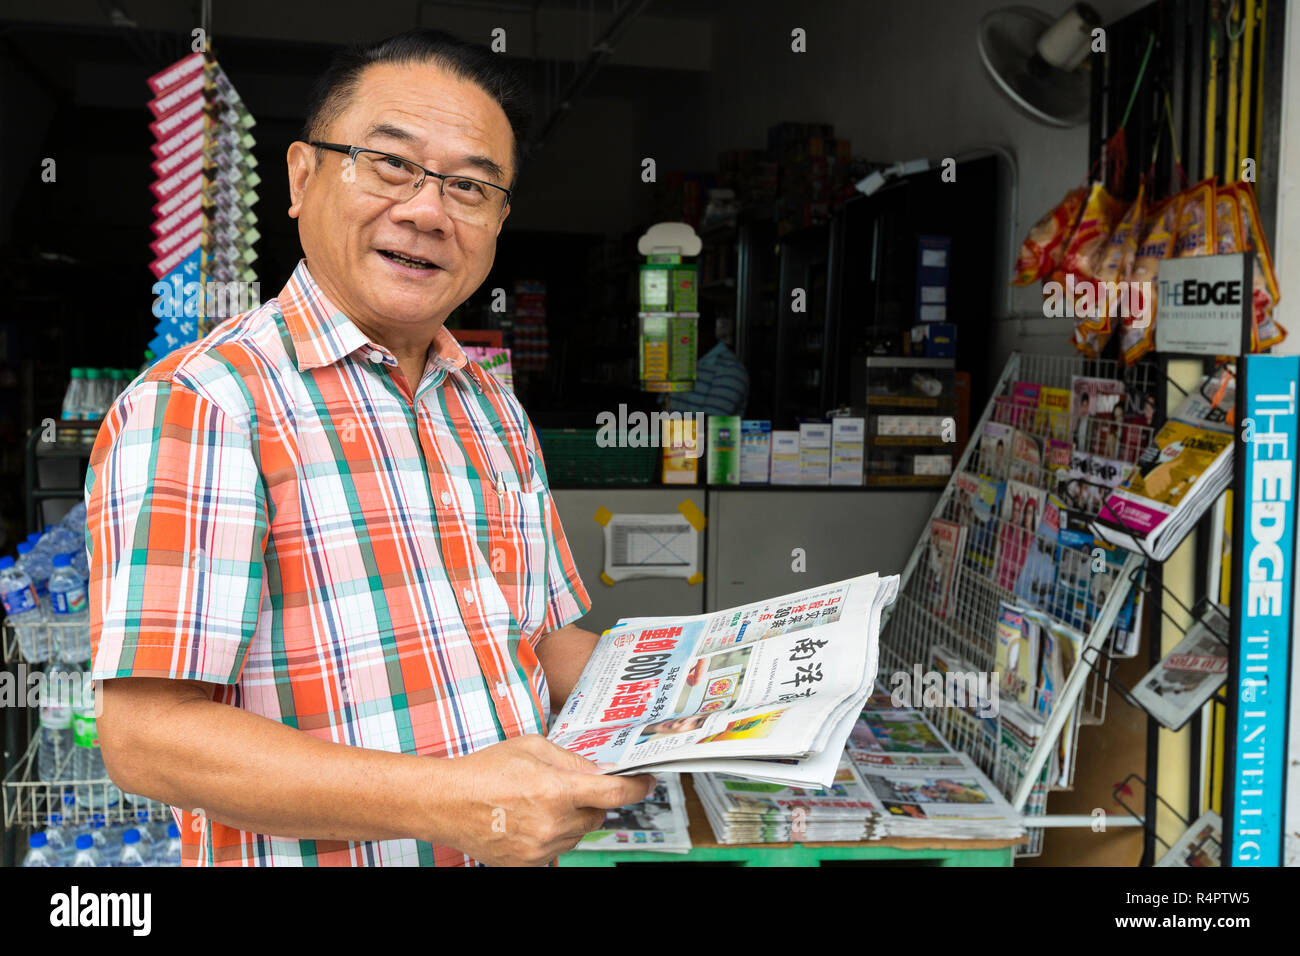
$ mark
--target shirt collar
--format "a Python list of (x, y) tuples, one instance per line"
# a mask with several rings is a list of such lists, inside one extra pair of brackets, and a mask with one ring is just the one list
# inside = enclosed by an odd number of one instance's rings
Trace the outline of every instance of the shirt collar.
[[(311, 275), (303, 258), (276, 299), (294, 346), (299, 371), (328, 366), (358, 352), (358, 358), (380, 364), (397, 365), (396, 358), (389, 350), (372, 342), (348, 317), (333, 305)], [(451, 333), (444, 327), (439, 327), (429, 352), (429, 364), (449, 372), (457, 372), (469, 376), (475, 387), (482, 388), (471, 364)]]

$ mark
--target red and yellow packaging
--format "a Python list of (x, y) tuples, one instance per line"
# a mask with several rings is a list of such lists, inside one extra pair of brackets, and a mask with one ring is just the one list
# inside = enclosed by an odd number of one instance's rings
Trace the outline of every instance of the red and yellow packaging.
[(1015, 264), (1012, 285), (1027, 286), (1050, 276), (1060, 265), (1066, 246), (1082, 208), (1087, 191), (1083, 186), (1069, 192), (1059, 204), (1043, 216), (1023, 240), (1019, 255)]
[(1287, 335), (1286, 330), (1271, 317), (1273, 309), (1281, 299), (1266, 237), (1259, 228), (1259, 215), (1253, 189), (1249, 183), (1243, 181), (1233, 184), (1242, 218), (1242, 234), (1246, 240), (1245, 250), (1256, 252), (1253, 270), (1253, 306), (1252, 351), (1261, 351), (1282, 341)]
[(1199, 183), (1182, 193), (1182, 203), (1180, 209), (1172, 257), (1181, 258), (1212, 255), (1215, 247), (1215, 212), (1216, 206), (1215, 179), (1211, 178)]
[(1109, 240), (1128, 207), (1124, 202), (1111, 196), (1099, 182), (1092, 186), (1078, 224), (1070, 238), (1060, 268), (1061, 273), (1073, 273), (1075, 282), (1096, 280), (1101, 267)]

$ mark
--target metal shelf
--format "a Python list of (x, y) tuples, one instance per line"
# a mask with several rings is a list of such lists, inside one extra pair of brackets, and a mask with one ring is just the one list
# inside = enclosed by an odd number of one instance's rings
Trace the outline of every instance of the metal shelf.
[(907, 368), (955, 370), (955, 358), (947, 358), (913, 357), (905, 356), (869, 356), (865, 358), (866, 368)]

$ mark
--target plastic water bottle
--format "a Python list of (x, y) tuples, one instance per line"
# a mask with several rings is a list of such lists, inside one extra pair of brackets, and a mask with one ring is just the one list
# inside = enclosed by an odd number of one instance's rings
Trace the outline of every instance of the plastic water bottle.
[(84, 500), (76, 502), (62, 520), (61, 524), (70, 531), (80, 536), (84, 534), (86, 522), (86, 506)]
[(23, 861), (23, 867), (52, 867), (59, 866), (60, 862), (54, 852), (48, 847), (46, 834), (42, 832), (37, 832), (30, 835), (29, 840), (29, 851)]
[(151, 861), (146, 849), (142, 843), (140, 831), (133, 827), (126, 830), (122, 836), (122, 846), (118, 858), (117, 865), (125, 867), (137, 867), (150, 865)]
[[(103, 781), (107, 779), (107, 773), (99, 747), (95, 723), (93, 702), (83, 698), (79, 706), (74, 707), (72, 720), (74, 739), (74, 778), (78, 781)], [(92, 810), (102, 810), (118, 804), (120, 791), (110, 783), (97, 783), (93, 785), (82, 785), (77, 788), (77, 803)]]
[(162, 847), (154, 829), (151, 825), (149, 809), (140, 809), (135, 812), (135, 829), (139, 831), (141, 844), (150, 859), (155, 859)]
[(33, 582), (22, 569), (16, 567), (13, 556), (0, 557), (0, 598), (10, 624), (14, 627), (22, 655), (26, 659), (34, 662), (48, 659), (49, 653), (48, 641), (41, 640), (44, 629), (38, 596)]
[(80, 697), (79, 690), (83, 676), (80, 667), (74, 664), (54, 662), (46, 667), (46, 690), (40, 704), (40, 721), (38, 744), (38, 777), (44, 782), (75, 779), (77, 769), (73, 759), (75, 744), (72, 722), (74, 705)]
[(46, 826), (43, 833), (51, 850), (60, 860), (64, 865), (69, 860), (75, 849), (73, 843), (75, 838), (70, 830), (64, 823), (63, 814), (55, 812), (47, 815), (46, 820)]
[(173, 822), (168, 825), (167, 832), (167, 842), (163, 848), (159, 865), (166, 866), (182, 866), (182, 844), (179, 830), (176, 824)]
[(36, 589), (38, 597), (43, 597), (47, 592), (48, 580), (52, 573), (52, 563), (50, 555), (38, 549), (35, 542), (28, 540), (18, 543), (17, 548), (18, 558), (16, 563), (32, 581)]
[(75, 367), (71, 369), (69, 384), (65, 392), (62, 406), (61, 417), (66, 420), (77, 419), (82, 417), (85, 398), (85, 368)]
[(54, 622), (57, 626), (57, 640), (61, 658), (66, 661), (86, 661), (91, 655), (89, 632), (88, 593), (85, 580), (71, 566), (71, 557), (66, 554), (56, 554), (53, 560), (53, 571), (48, 585)]
[(91, 834), (83, 834), (77, 837), (75, 844), (75, 855), (70, 865), (74, 867), (103, 867), (108, 865), (100, 851), (95, 845), (95, 841)]

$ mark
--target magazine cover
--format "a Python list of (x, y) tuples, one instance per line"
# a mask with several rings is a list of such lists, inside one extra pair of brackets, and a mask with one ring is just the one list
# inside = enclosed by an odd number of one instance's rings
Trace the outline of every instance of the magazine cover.
[(1036, 684), (1038, 647), (1038, 625), (1025, 609), (1005, 602), (1000, 605), (996, 627), (996, 669), (1001, 673), (1001, 693), (1027, 707), (1032, 708)]
[(930, 524), (930, 538), (926, 565), (932, 610), (939, 618), (947, 617), (952, 602), (956, 571), (957, 556), (965, 553), (966, 528), (954, 522), (934, 518)]
[(1053, 495), (1047, 495), (1044, 500), (1043, 515), (1033, 538), (1030, 543), (1025, 561), (1013, 591), (1017, 597), (1036, 608), (1049, 609), (1058, 574), (1059, 538), (1062, 505), (1059, 498)]
[(1038, 383), (1018, 381), (1012, 385), (1012, 418), (1010, 424), (1016, 429), (1038, 430), (1038, 410), (1040, 403), (1041, 387)]
[(1003, 496), (996, 542), (995, 579), (999, 585), (1009, 591), (1013, 590), (1027, 557), (1042, 515), (1046, 492), (1042, 489), (1017, 481), (1008, 481)]
[(1007, 476), (1010, 457), (1012, 451), (1014, 430), (1010, 425), (993, 422), (986, 422), (982, 431), (979, 448), (980, 474), (999, 480)]
[(1228, 665), (1227, 629), (1225, 620), (1212, 611), (1195, 623), (1181, 642), (1141, 680), (1131, 695), (1162, 725), (1172, 730), (1179, 730), (1226, 680)]
[(1112, 458), (1118, 453), (1120, 428), (1123, 424), (1125, 387), (1122, 382), (1111, 379), (1073, 376), (1071, 388), (1070, 436), (1076, 451)]
[(1130, 463), (1136, 462), (1142, 451), (1150, 441), (1155, 418), (1156, 406), (1155, 396), (1149, 392), (1131, 388), (1125, 395), (1125, 404), (1124, 427), (1121, 432), (1119, 458)]
[(1012, 435), (1012, 455), (1010, 467), (1010, 479), (1036, 485), (1043, 482), (1042, 465), (1042, 450), (1037, 438), (1023, 430), (1015, 429)]
[(1068, 470), (1058, 468), (1055, 473), (1057, 480), (1055, 491), (1069, 509), (1096, 514), (1101, 504), (1099, 489), (1095, 489), (1091, 483), (1091, 475), (1090, 466), (1091, 456), (1073, 447)]
[(977, 477), (967, 472), (961, 471), (953, 474), (953, 492), (946, 503), (943, 518), (968, 528), (974, 516), (974, 501), (979, 493), (979, 481)]
[(981, 476), (978, 480), (977, 494), (973, 502), (973, 521), (971, 525), (969, 554), (972, 566), (987, 573), (993, 570), (1000, 514), (1006, 483)]
[(1059, 441), (1069, 440), (1070, 425), (1071, 390), (1062, 388), (1042, 387), (1039, 393), (1039, 401), (1040, 415), (1038, 432)]

